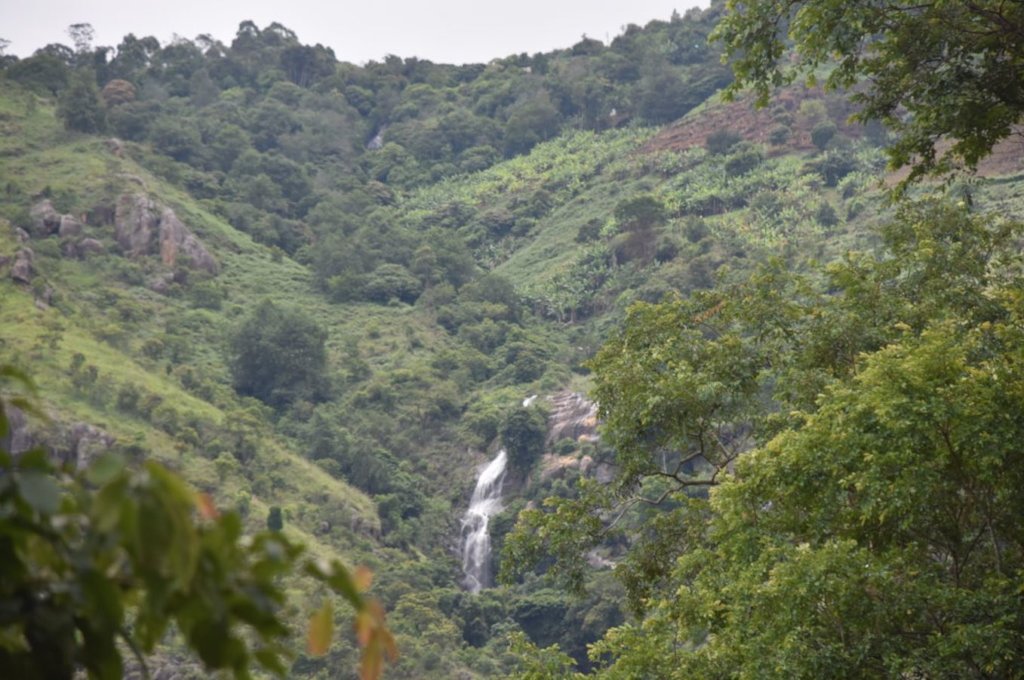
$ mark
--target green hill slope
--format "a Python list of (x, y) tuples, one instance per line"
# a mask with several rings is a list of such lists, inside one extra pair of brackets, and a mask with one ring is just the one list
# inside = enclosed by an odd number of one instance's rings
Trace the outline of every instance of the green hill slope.
[[(50, 97), (8, 82), (0, 95), (1, 256), (7, 260), (0, 283), (0, 349), (3, 361), (29, 368), (58, 427), (29, 430), (65, 455), (90, 455), (67, 437), (75, 422), (95, 427), (129, 457), (155, 457), (223, 506), (240, 509), (250, 528), (262, 527), (272, 506), (283, 509), (285, 529), (316, 553), (371, 565), (403, 653), (393, 677), (494, 677), (509, 670), (504, 634), (521, 629), (541, 645), (557, 643), (581, 661), (587, 645), (625, 617), (621, 588), (599, 567), (591, 575), (602, 587), (582, 602), (533, 579), (472, 598), (459, 588), (458, 523), (479, 465), (516, 435), (514, 424), (541, 430), (509, 478), (508, 509), (493, 521), (497, 547), (522, 506), (550, 495), (570, 496), (584, 458), (607, 463), (611, 453), (599, 441), (546, 439), (544, 398), (529, 419), (516, 421), (523, 398), (585, 388), (590, 358), (633, 301), (684, 295), (745, 277), (771, 257), (796, 270), (872, 243), (871, 225), (887, 210), (877, 180), (884, 173), (881, 154), (865, 131), (844, 125), (846, 109), (813, 90), (782, 99), (794, 104), (748, 120), (712, 100), (668, 128), (632, 126), (597, 131), (567, 124), (507, 159), (458, 166), (415, 145), (410, 124), (403, 130), (420, 172), (412, 179), (389, 173), (412, 162), (392, 148), (313, 154), (297, 128), (258, 153), (258, 171), (217, 168), (208, 157), (175, 154), (164, 137), (128, 141), (64, 130)], [(236, 392), (233, 340), (266, 300), (276, 309), (296, 310), (324, 333), (323, 387), (269, 403)], [(169, 209), (186, 230), (165, 238), (155, 222), (147, 252), (132, 254), (126, 204), (152, 200), (154, 215)], [(974, 190), (979, 201), (1019, 210), (1019, 169), (1006, 167), (998, 180)], [(322, 661), (300, 656), (293, 671), (298, 677), (345, 676), (352, 664), (350, 643)], [(160, 114), (183, 125), (210, 111), (179, 92)], [(298, 93), (282, 82), (273, 96), (302, 111), (307, 131), (317, 126), (303, 100), (326, 93)], [(418, 83), (403, 83), (402, 96), (432, 112), (444, 109)], [(295, 196), (263, 205), (260, 200), (296, 177), (306, 178)], [(211, 268), (184, 254), (191, 235), (216, 264)], [(487, 72), (475, 85), (446, 86), (478, 104)], [(353, 117), (347, 103), (320, 101), (322, 111)], [(31, 249), (31, 274), (22, 282), (11, 277)], [(41, 216), (46, 200), (58, 216), (56, 227)], [(221, 103), (251, 95), (224, 88)], [(560, 68), (583, 63), (585, 54), (569, 54)], [(813, 130), (831, 128), (829, 139), (812, 143)], [(358, 140), (369, 117), (345, 131)], [(359, 99), (350, 82), (344, 96)]]

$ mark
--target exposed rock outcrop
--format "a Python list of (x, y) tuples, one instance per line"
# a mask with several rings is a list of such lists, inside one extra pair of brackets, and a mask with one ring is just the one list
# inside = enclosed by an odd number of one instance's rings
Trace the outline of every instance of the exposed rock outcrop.
[(27, 419), (23, 411), (7, 404), (6, 415), (8, 419), (8, 431), (0, 440), (0, 447), (16, 456), (27, 451), (37, 445), (35, 435), (30, 431)]
[(117, 203), (115, 215), (115, 237), (127, 256), (135, 258), (158, 253), (165, 265), (173, 267), (180, 263), (214, 274), (219, 270), (217, 262), (197, 237), (187, 228), (170, 208), (158, 204), (143, 194), (125, 194), (120, 197)]
[(34, 252), (29, 247), (22, 247), (17, 252), (15, 256), (11, 271), (11, 277), (15, 282), (27, 284), (31, 283), (34, 271), (33, 264)]
[(81, 259), (90, 256), (99, 255), (106, 252), (106, 247), (99, 240), (92, 238), (85, 238), (80, 240), (76, 239), (68, 240), (62, 244), (62, 253), (67, 257)]
[(79, 244), (78, 250), (81, 255), (94, 255), (103, 254), (106, 250), (105, 246), (99, 240), (91, 238), (84, 238)]
[(552, 443), (567, 438), (577, 441), (582, 440), (597, 440), (597, 404), (587, 399), (580, 393), (566, 391), (548, 398), (554, 407), (549, 419), (549, 427), (548, 442)]
[(70, 215), (61, 215), (58, 230), (58, 234), (61, 239), (73, 238), (81, 235), (83, 230), (83, 224)]
[(52, 203), (49, 199), (43, 199), (34, 205), (30, 210), (30, 216), (32, 219), (32, 227), (33, 235), (39, 238), (44, 238), (58, 232), (61, 225), (61, 215), (57, 212)]
[(68, 447), (65, 451), (64, 461), (74, 465), (76, 469), (80, 470), (86, 467), (97, 457), (110, 450), (116, 441), (114, 437), (98, 427), (82, 422), (75, 422), (68, 431)]
[(62, 240), (78, 237), (82, 235), (84, 227), (83, 223), (73, 215), (58, 213), (49, 199), (42, 199), (30, 209), (32, 235), (38, 238), (46, 238), (53, 235), (58, 235)]
[(124, 157), (124, 143), (118, 138), (111, 137), (105, 141), (105, 145), (110, 153), (119, 158)]
[(151, 244), (155, 243), (159, 228), (159, 213), (156, 204), (146, 196), (139, 194), (125, 194), (118, 199), (115, 215), (115, 237), (127, 257), (139, 257), (149, 254), (151, 250)]
[(86, 467), (97, 457), (110, 450), (117, 441), (114, 437), (99, 427), (83, 422), (75, 422), (69, 425), (57, 423), (56, 428), (48, 428), (44, 431), (32, 426), (24, 413), (18, 408), (9, 406), (7, 410), (9, 430), (0, 442), (0, 446), (14, 456), (18, 456), (34, 448), (43, 448), (53, 461), (59, 464), (69, 464), (80, 470)]
[(165, 265), (173, 267), (180, 255), (185, 256), (193, 267), (213, 274), (217, 272), (218, 266), (216, 261), (199, 240), (177, 217), (170, 208), (164, 208), (161, 214), (159, 238), (160, 242), (160, 256)]

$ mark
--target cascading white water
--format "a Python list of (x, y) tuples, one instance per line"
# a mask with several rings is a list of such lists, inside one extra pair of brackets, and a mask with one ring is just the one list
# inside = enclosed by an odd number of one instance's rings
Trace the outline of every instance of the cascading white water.
[(502, 510), (501, 496), (507, 461), (507, 453), (503, 448), (496, 457), (483, 469), (478, 478), (469, 507), (462, 520), (462, 560), (464, 576), (463, 584), (471, 593), (477, 593), (484, 587), (490, 584), (491, 577), (490, 570), (491, 549), (488, 528), (490, 518)]

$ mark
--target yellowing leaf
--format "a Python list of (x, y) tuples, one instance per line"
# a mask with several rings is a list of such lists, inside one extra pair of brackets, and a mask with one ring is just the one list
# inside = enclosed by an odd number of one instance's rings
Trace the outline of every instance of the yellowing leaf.
[(357, 590), (363, 592), (369, 589), (373, 581), (373, 572), (367, 567), (362, 565), (357, 567), (353, 575), (353, 581)]
[(199, 493), (196, 498), (196, 502), (200, 515), (205, 519), (210, 520), (215, 519), (220, 515), (211, 496), (206, 493)]
[(333, 633), (333, 613), (331, 604), (328, 599), (323, 605), (313, 616), (310, 621), (307, 639), (307, 652), (313, 656), (320, 656), (326, 653), (329, 648)]

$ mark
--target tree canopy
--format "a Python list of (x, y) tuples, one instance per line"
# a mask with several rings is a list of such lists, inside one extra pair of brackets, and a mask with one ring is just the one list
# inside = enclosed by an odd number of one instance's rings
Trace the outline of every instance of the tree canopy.
[(300, 398), (316, 402), (325, 393), (326, 385), (324, 377), (326, 333), (306, 314), (298, 310), (281, 308), (268, 301), (262, 301), (236, 330), (231, 340), (232, 368), (236, 389), (242, 394), (253, 396), (273, 406), (284, 406)]
[(884, 232), (887, 253), (853, 255), (826, 270), (828, 295), (812, 283), (769, 265), (750, 281), (686, 300), (634, 306), (623, 328), (592, 361), (606, 437), (616, 447), (617, 478), (612, 485), (582, 484), (578, 500), (550, 499), (546, 509), (525, 510), (505, 545), (507, 562), (522, 564), (557, 557), (551, 572), (578, 586), (583, 582), (578, 555), (622, 534), (633, 537), (618, 567), (640, 621), (613, 630), (590, 651), (593, 661), (610, 660), (603, 677), (823, 677), (838, 669), (857, 677), (1008, 677), (1024, 656), (1024, 630), (1018, 580), (1024, 568), (1024, 540), (1018, 519), (1024, 506), (1019, 408), (1024, 391), (1020, 256), (1015, 246), (1022, 225), (973, 215), (964, 206), (909, 204)]
[[(182, 635), (186, 647), (209, 669), (231, 672), (235, 678), (249, 678), (254, 665), (283, 677), (293, 656), (282, 577), (300, 571), (324, 583), (355, 608), (358, 637), (365, 650), (361, 673), (366, 679), (379, 677), (383, 659), (395, 651), (379, 605), (360, 593), (369, 585), (368, 574), (352, 573), (336, 560), (321, 565), (299, 560), (304, 548), (275, 530), (244, 537), (238, 512), (220, 512), (210, 496), (194, 492), (178, 476), (153, 461), (134, 467), (112, 453), (98, 458), (82, 473), (55, 467), (42, 448), (12, 456), (7, 449), (10, 433), (9, 410), (18, 406), (39, 417), (27, 376), (5, 365), (0, 368), (0, 581), (0, 664), (12, 678), (70, 680), (83, 668), (93, 680), (117, 680), (125, 676), (124, 649), (130, 650), (145, 674), (146, 660), (173, 627)], [(325, 654), (333, 636), (332, 607), (329, 599), (309, 624), (308, 647), (311, 654)]]
[[(834, 0), (729, 0), (727, 13), (711, 35), (723, 42), (736, 78), (726, 89), (731, 95), (751, 86), (761, 104), (767, 103), (773, 89), (806, 74), (813, 79), (823, 65), (830, 67), (824, 83), (829, 88), (854, 88), (853, 97), (863, 107), (856, 117), (861, 120), (880, 119), (898, 135), (890, 150), (893, 166), (912, 165), (912, 179), (929, 172), (943, 172), (961, 163), (972, 169), (998, 142), (1011, 134), (1024, 112), (1024, 12), (1020, 3), (989, 0), (962, 2), (897, 0), (883, 3)], [(947, 153), (939, 144), (948, 139), (951, 144)]]

